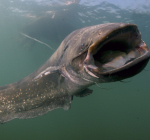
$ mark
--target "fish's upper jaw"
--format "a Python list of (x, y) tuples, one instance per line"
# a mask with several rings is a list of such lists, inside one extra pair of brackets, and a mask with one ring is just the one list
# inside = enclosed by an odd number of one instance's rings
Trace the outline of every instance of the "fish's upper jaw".
[(148, 47), (145, 43), (145, 42), (141, 40), (141, 35), (136, 25), (132, 24), (124, 24), (124, 26), (117, 29), (111, 31), (95, 42), (89, 47), (86, 53), (86, 56), (83, 63), (84, 67), (84, 68), (88, 74), (92, 76), (92, 77), (101, 78), (103, 77), (108, 78), (108, 81), (116, 81), (131, 77), (143, 70), (149, 60), (150, 56), (150, 51)]

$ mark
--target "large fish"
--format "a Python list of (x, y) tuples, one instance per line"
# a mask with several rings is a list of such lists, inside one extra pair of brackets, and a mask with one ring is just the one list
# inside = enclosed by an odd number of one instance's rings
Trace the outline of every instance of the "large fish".
[(74, 96), (82, 97), (91, 94), (92, 90), (88, 89), (88, 87), (96, 83), (102, 83), (118, 81), (135, 75), (142, 71), (148, 62), (150, 57), (150, 52), (146, 44), (141, 39), (141, 35), (136, 25), (132, 24), (116, 23), (108, 23), (99, 25), (82, 28), (77, 30), (73, 32), (64, 39), (59, 47), (55, 53), (48, 59), (46, 63), (42, 65), (39, 69), (25, 78), (17, 82), (4, 86), (0, 87), (0, 122), (3, 123), (11, 120), (15, 118), (25, 119), (35, 117), (39, 115), (42, 115), (54, 109), (60, 108), (69, 109)]

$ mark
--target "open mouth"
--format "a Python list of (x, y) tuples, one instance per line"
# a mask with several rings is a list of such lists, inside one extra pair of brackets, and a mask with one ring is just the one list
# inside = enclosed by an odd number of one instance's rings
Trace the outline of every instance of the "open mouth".
[(86, 57), (84, 61), (84, 67), (85, 69), (90, 75), (98, 78), (100, 74), (101, 75), (113, 74), (122, 71), (126, 69), (129, 69), (140, 63), (139, 70), (135, 70), (135, 74), (139, 72), (144, 68), (148, 61), (150, 57), (150, 53), (149, 49), (145, 43), (141, 39), (141, 35), (137, 28), (137, 26), (133, 25), (131, 26), (127, 26), (121, 29), (117, 29), (117, 30), (111, 32), (95, 43), (91, 45), (88, 49), (88, 51)]

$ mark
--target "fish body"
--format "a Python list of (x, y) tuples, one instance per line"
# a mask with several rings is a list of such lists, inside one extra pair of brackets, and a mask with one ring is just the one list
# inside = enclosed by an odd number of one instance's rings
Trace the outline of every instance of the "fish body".
[(83, 28), (75, 31), (68, 35), (62, 42), (58, 48), (55, 52), (41, 67), (31, 74), (23, 79), (17, 82), (4, 86), (0, 86), (0, 122), (3, 123), (11, 120), (15, 118), (23, 119), (37, 117), (38, 115), (42, 115), (54, 109), (60, 108), (69, 109), (74, 96), (83, 97), (92, 93), (92, 91), (88, 87), (97, 83), (102, 83), (119, 81), (124, 79), (135, 75), (142, 71), (147, 64), (149, 60), (150, 56), (150, 52), (145, 42), (141, 40), (141, 35), (137, 28), (137, 26), (133, 24), (117, 23), (109, 23), (107, 24), (102, 24)]

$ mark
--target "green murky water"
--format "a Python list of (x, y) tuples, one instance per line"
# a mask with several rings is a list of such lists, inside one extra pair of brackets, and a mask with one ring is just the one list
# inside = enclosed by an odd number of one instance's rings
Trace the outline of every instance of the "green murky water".
[[(150, 130), (150, 84), (149, 86), (150, 80), (150, 64), (148, 64), (144, 71), (143, 71), (138, 75), (132, 78), (124, 80), (127, 82), (121, 82), (102, 84), (98, 84), (102, 87), (107, 89), (101, 89), (95, 85), (90, 88), (94, 90), (94, 93), (84, 98), (79, 98), (75, 97), (71, 105), (71, 109), (67, 111), (60, 109), (54, 110), (42, 116), (36, 118), (24, 120), (16, 119), (0, 125), (0, 139), (3, 140), (148, 140), (150, 137), (149, 129)], [(8, 1), (2, 0), (0, 3), (0, 86), (5, 85), (19, 80), (31, 73), (39, 67), (55, 52), (44, 45), (22, 35), (20, 33), (25, 33), (43, 42), (49, 44), (55, 51), (63, 38), (73, 30), (86, 26), (109, 22), (128, 22), (137, 24), (142, 34), (142, 38), (149, 47), (150, 43), (149, 37), (150, 33), (150, 18), (148, 8), (145, 11), (139, 10), (142, 6), (142, 2), (134, 9), (126, 9), (108, 2), (103, 2), (94, 6), (87, 6), (79, 4), (62, 5), (56, 6), (51, 6), (48, 4), (37, 4), (36, 1)]]

